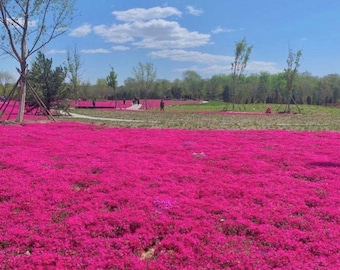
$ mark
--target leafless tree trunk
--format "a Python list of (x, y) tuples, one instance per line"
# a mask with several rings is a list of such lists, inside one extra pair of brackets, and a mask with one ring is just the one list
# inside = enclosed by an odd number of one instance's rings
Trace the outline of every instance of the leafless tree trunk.
[(72, 90), (75, 101), (76, 106), (78, 105), (79, 93), (79, 89), (78, 89), (80, 84), (81, 78), (80, 70), (82, 65), (79, 52), (78, 51), (76, 47), (75, 46), (73, 51), (68, 50), (67, 55), (67, 63), (70, 82), (71, 82)]

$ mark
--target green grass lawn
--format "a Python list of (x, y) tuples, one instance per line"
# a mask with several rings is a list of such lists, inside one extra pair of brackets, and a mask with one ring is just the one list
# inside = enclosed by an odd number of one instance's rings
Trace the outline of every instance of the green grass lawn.
[[(235, 105), (235, 113), (230, 112), (232, 105), (217, 101), (207, 103), (198, 105), (186, 105), (167, 107), (165, 112), (160, 112), (158, 108), (142, 111), (109, 110), (83, 109), (72, 110), (74, 113), (91, 116), (122, 120), (137, 120), (141, 122), (125, 122), (108, 120), (78, 119), (77, 120), (99, 124), (122, 127), (169, 128), (192, 129), (272, 129), (295, 130), (305, 130), (318, 131), (323, 130), (340, 131), (340, 107), (313, 106), (309, 105), (298, 105), (302, 113), (298, 114), (298, 110), (295, 105), (291, 105), (292, 113), (288, 114), (277, 113), (284, 110), (284, 105), (270, 104), (273, 112), (270, 116), (264, 113), (268, 105), (264, 104), (257, 104)], [(63, 119), (70, 119), (68, 116)]]
[[(211, 101), (211, 102), (200, 104), (195, 104), (176, 106), (168, 107), (167, 110), (174, 111), (213, 111), (211, 112), (219, 111), (223, 111), (228, 110), (226, 111), (249, 112), (266, 112), (267, 107), (271, 107), (273, 112), (282, 112), (285, 108), (285, 104), (265, 104), (261, 103), (257, 104), (240, 104), (242, 105), (235, 104), (232, 110), (232, 104), (226, 103), (222, 101)], [(299, 113), (299, 109), (301, 112), (301, 114), (320, 114), (324, 113), (329, 114), (340, 114), (340, 107), (330, 106), (302, 105), (291, 104), (292, 113)]]

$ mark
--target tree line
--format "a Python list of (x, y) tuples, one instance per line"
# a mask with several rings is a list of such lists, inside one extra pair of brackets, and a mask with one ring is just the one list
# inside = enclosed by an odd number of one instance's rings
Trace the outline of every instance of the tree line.
[[(117, 75), (112, 66), (106, 78), (99, 78), (95, 84), (85, 83), (81, 81), (81, 73), (82, 63), (76, 47), (72, 51), (68, 49), (66, 65), (53, 68), (53, 60), (48, 58), (41, 52), (42, 48), (52, 40), (66, 32), (67, 27), (71, 21), (74, 8), (74, 0), (48, 0), (44, 1), (36, 0), (28, 1), (0, 0), (0, 50), (15, 59), (19, 64), (18, 72), (19, 78), (16, 83), (8, 72), (0, 72), (0, 90), (2, 99), (8, 95), (18, 100), (20, 105), (17, 121), (22, 123), (25, 105), (42, 101), (49, 110), (53, 102), (67, 99), (80, 100), (94, 99), (98, 100), (109, 99), (113, 100), (124, 99), (152, 99), (157, 98), (215, 100), (222, 100), (233, 105), (245, 103), (282, 103), (286, 104), (285, 112), (290, 112), (290, 103), (324, 105), (337, 103), (340, 97), (340, 74), (331, 74), (321, 77), (314, 76), (307, 72), (299, 73), (298, 69), (300, 64), (301, 51), (294, 52), (290, 49), (287, 59), (287, 66), (282, 73), (272, 74), (265, 72), (258, 74), (245, 74), (246, 67), (254, 46), (247, 44), (246, 37), (235, 43), (234, 60), (231, 64), (230, 74), (218, 74), (208, 78), (203, 78), (195, 70), (188, 70), (184, 72), (182, 77), (173, 81), (157, 78), (157, 73), (152, 63), (140, 63), (132, 69), (132, 76), (126, 79), (122, 86), (117, 86)], [(37, 55), (29, 68), (28, 59), (35, 54)], [(36, 22), (35, 28), (29, 26), (32, 21)], [(11, 87), (19, 91), (10, 91)], [(47, 20), (51, 15), (54, 20)], [(26, 91), (27, 85), (31, 91)]]
[[(153, 99), (165, 98), (176, 99), (222, 100), (230, 103), (234, 102), (242, 104), (253, 103), (287, 103), (287, 98), (292, 98), (291, 103), (321, 105), (334, 104), (340, 101), (340, 74), (330, 74), (322, 77), (314, 76), (310, 72), (297, 73), (292, 85), (287, 90), (287, 75), (285, 71), (275, 74), (264, 72), (257, 74), (243, 75), (238, 78), (237, 87), (233, 92), (234, 79), (233, 74), (219, 74), (203, 79), (196, 71), (190, 70), (183, 72), (182, 78), (171, 81), (164, 79), (157, 79), (155, 70), (152, 63), (139, 63), (132, 71), (133, 76), (127, 78), (122, 86), (117, 86), (117, 75), (112, 67), (107, 77), (98, 79), (95, 84), (80, 82), (75, 85), (71, 80), (67, 79), (70, 75), (67, 67), (60, 66), (52, 69), (52, 61), (39, 52), (28, 73), (28, 80), (35, 88), (47, 106), (53, 101), (67, 98), (72, 99), (91, 100), (89, 99), (104, 100), (144, 98)], [(14, 80), (8, 72), (0, 72), (0, 94), (5, 96), (13, 85)], [(27, 101), (33, 101), (33, 97), (28, 94)]]
[[(322, 77), (314, 76), (308, 72), (298, 73), (301, 51), (294, 52), (290, 50), (287, 59), (287, 66), (281, 73), (273, 74), (262, 72), (258, 74), (245, 74), (245, 70), (252, 48), (247, 43), (245, 38), (235, 44), (235, 59), (231, 65), (230, 74), (218, 74), (208, 78), (202, 78), (198, 72), (191, 70), (183, 71), (182, 78), (171, 81), (157, 78), (157, 71), (152, 63), (138, 63), (131, 71), (132, 76), (127, 78), (121, 86), (116, 85), (118, 75), (112, 66), (106, 77), (97, 79), (97, 83), (82, 82), (81, 77), (82, 62), (76, 47), (67, 52), (67, 60), (65, 66), (60, 66), (53, 68), (53, 58), (47, 58), (40, 50), (27, 71), (26, 81), (32, 86), (49, 109), (53, 102), (65, 99), (82, 100), (155, 99), (167, 98), (172, 99), (222, 100), (234, 104), (261, 103), (287, 104), (285, 112), (290, 112), (290, 103), (300, 104), (325, 105), (339, 103), (340, 95), (340, 74), (330, 74)], [(8, 72), (0, 72), (0, 94), (5, 97), (13, 85), (14, 80)], [(28, 92), (26, 102), (34, 104), (34, 96)]]
[[(306, 104), (323, 105), (332, 104), (338, 102), (340, 97), (340, 74), (330, 74), (322, 77), (314, 76), (310, 72), (305, 72), (296, 74), (292, 88), (287, 90), (287, 81), (285, 72), (274, 74), (265, 73), (245, 75), (239, 78), (237, 90), (233, 93), (233, 74), (220, 74), (204, 79), (195, 71), (189, 70), (183, 73), (183, 78), (172, 81), (166, 80), (155, 80), (151, 85), (148, 92), (141, 93), (141, 97), (154, 98), (158, 98), (167, 97), (173, 99), (184, 99), (221, 100), (231, 103), (235, 101), (240, 104), (255, 103), (286, 103), (287, 96), (298, 104)], [(120, 98), (132, 98), (139, 94), (139, 83), (133, 78), (128, 78), (123, 86), (118, 87), (118, 91)], [(95, 85), (91, 88), (97, 92), (99, 86)]]
[[(117, 86), (117, 75), (112, 66), (107, 77), (98, 79), (96, 84), (85, 83), (81, 81), (81, 60), (76, 48), (72, 51), (68, 51), (66, 65), (53, 68), (53, 60), (45, 57), (41, 50), (52, 40), (65, 33), (73, 17), (75, 0), (34, 0), (30, 1), (0, 0), (0, 50), (14, 59), (19, 65), (18, 71), (19, 77), (16, 83), (7, 72), (0, 72), (0, 83), (1, 99), (9, 95), (19, 101), (19, 111), (16, 122), (22, 122), (25, 108), (27, 103), (34, 104), (38, 100), (42, 100), (48, 110), (53, 102), (65, 99), (145, 99), (160, 98), (183, 99), (220, 100), (234, 104), (251, 103), (283, 103), (287, 105), (285, 111), (290, 112), (290, 103), (302, 104), (303, 103), (320, 105), (337, 103), (340, 95), (340, 77), (337, 73), (321, 77), (312, 76), (309, 72), (298, 73), (301, 50), (294, 53), (290, 49), (287, 60), (287, 67), (283, 72), (276, 74), (270, 74), (266, 72), (245, 75), (245, 71), (253, 46), (248, 44), (245, 38), (235, 43), (234, 60), (231, 64), (230, 74), (219, 74), (203, 79), (195, 70), (188, 70), (184, 72), (182, 78), (171, 81), (157, 78), (157, 73), (152, 63), (140, 63), (132, 69), (132, 76), (126, 79), (123, 86)], [(38, 55), (29, 68), (28, 61), (34, 54)], [(33, 21), (36, 27), (30, 27)], [(28, 85), (31, 92), (26, 91)]]

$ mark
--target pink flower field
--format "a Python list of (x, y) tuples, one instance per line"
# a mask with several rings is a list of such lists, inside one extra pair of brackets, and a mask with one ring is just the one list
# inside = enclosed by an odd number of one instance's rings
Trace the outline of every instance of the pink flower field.
[(241, 131), (220, 131), (114, 128), (71, 122), (0, 125), (0, 269), (340, 269), (340, 162), (339, 158), (340, 132)]
[[(159, 109), (161, 99), (150, 99), (146, 100), (141, 98), (140, 102), (142, 111), (143, 110), (152, 109)], [(201, 100), (165, 100), (166, 107), (167, 106), (176, 106), (192, 104), (201, 104)], [(96, 101), (94, 106), (98, 109), (102, 108), (107, 109), (114, 109), (115, 107), (116, 102), (114, 100), (110, 101)], [(87, 100), (89, 101), (77, 101), (77, 103), (73, 101), (72, 100), (71, 105), (72, 107), (83, 108), (89, 108), (93, 107), (93, 104), (91, 100)], [(117, 103), (117, 109), (126, 109), (133, 105), (133, 100), (126, 100), (125, 105), (123, 101), (124, 100), (118, 100)]]

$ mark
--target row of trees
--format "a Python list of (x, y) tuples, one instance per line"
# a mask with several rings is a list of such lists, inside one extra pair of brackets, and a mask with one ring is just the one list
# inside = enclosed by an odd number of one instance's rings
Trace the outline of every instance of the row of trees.
[[(182, 78), (172, 81), (156, 78), (156, 72), (151, 63), (140, 63), (131, 71), (134, 76), (126, 79), (124, 85), (117, 87), (117, 75), (112, 67), (108, 76), (97, 80), (96, 84), (81, 83), (79, 79), (72, 78), (68, 68), (60, 66), (52, 69), (52, 60), (45, 57), (41, 52), (33, 62), (28, 73), (28, 79), (34, 86), (47, 106), (54, 100), (67, 99), (108, 99), (113, 100), (117, 99), (150, 98), (160, 98), (167, 97), (173, 99), (188, 99), (221, 100), (232, 103), (278, 103), (291, 104), (289, 103), (324, 105), (338, 102), (340, 98), (340, 74), (331, 74), (321, 77), (314, 76), (307, 72), (299, 73), (293, 68), (286, 68), (290, 72), (285, 71), (277, 74), (271, 74), (264, 72), (259, 74), (243, 75), (237, 78), (237, 88), (233, 88), (235, 81), (234, 74), (220, 74), (204, 79), (195, 71), (189, 70), (184, 72)], [(8, 72), (0, 72), (0, 95), (6, 95), (13, 85), (14, 80)], [(287, 89), (287, 75), (294, 76), (293, 82)], [(34, 98), (28, 94), (27, 100), (30, 101)]]
[[(230, 75), (216, 75), (208, 79), (202, 79), (197, 72), (189, 70), (183, 73), (183, 78), (172, 82), (165, 80), (156, 80), (157, 75), (152, 63), (139, 63), (132, 71), (133, 77), (127, 78), (123, 86), (117, 87), (117, 75), (112, 67), (108, 76), (98, 80), (96, 85), (81, 83), (80, 73), (81, 67), (80, 57), (76, 49), (72, 52), (68, 51), (66, 67), (58, 67), (52, 70), (52, 59), (47, 59), (40, 51), (45, 45), (65, 32), (72, 18), (75, 0), (25, 0), (21, 1), (13, 0), (0, 0), (0, 51), (14, 58), (18, 63), (19, 80), (13, 86), (19, 90), (14, 96), (18, 98), (20, 103), (17, 121), (22, 123), (26, 101), (31, 101), (32, 97), (42, 99), (48, 108), (54, 100), (63, 98), (86, 99), (150, 98), (160, 98), (165, 96), (170, 98), (219, 99), (232, 103), (234, 108), (235, 103), (263, 102), (287, 103), (286, 112), (290, 112), (290, 102), (301, 103), (319, 104), (336, 103), (339, 98), (339, 75), (335, 74), (319, 78), (306, 73), (298, 74), (299, 63), (302, 52), (293, 53), (289, 51), (287, 62), (287, 68), (281, 73), (273, 75), (264, 72), (259, 74), (245, 76), (244, 71), (247, 65), (253, 46), (248, 45), (245, 38), (235, 44), (234, 61), (231, 65)], [(0, 78), (2, 94), (6, 96), (9, 83), (8, 73), (2, 72)], [(28, 59), (37, 52), (39, 54), (29, 70), (28, 66)], [(31, 89), (32, 93), (26, 97), (27, 83), (32, 83)], [(65, 83), (67, 76), (69, 80)]]
[[(340, 98), (340, 74), (331, 74), (321, 77), (314, 76), (307, 72), (295, 74), (294, 81), (292, 88), (287, 88), (287, 74), (284, 72), (276, 74), (270, 74), (266, 72), (239, 77), (237, 91), (233, 91), (234, 78), (232, 74), (228, 75), (223, 74), (215, 75), (207, 79), (203, 79), (197, 72), (188, 70), (183, 73), (183, 78), (172, 81), (164, 80), (155, 80), (151, 85), (147, 94), (140, 97), (155, 98), (166, 97), (178, 99), (185, 99), (187, 98), (209, 100), (221, 100), (232, 103), (281, 103), (288, 104), (292, 102), (319, 105), (334, 103), (338, 102)], [(132, 98), (139, 95), (140, 83), (133, 78), (129, 78), (125, 82), (124, 86), (120, 86), (117, 91), (119, 98)], [(101, 93), (101, 99), (110, 96), (110, 89), (101, 85), (98, 84), (94, 85), (87, 85), (85, 95), (89, 93), (93, 95)]]

